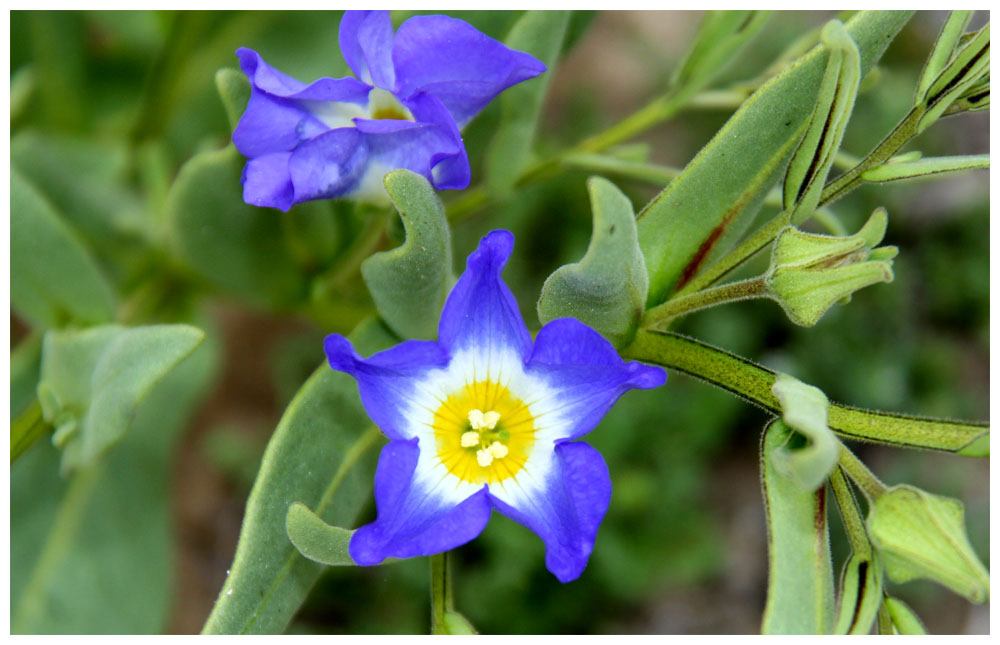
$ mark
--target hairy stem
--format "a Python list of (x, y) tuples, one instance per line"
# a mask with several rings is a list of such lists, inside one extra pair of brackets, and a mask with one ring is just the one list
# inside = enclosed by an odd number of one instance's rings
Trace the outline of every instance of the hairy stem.
[(669, 300), (662, 304), (647, 311), (642, 322), (642, 326), (648, 329), (665, 329), (674, 318), (707, 308), (719, 305), (748, 299), (766, 297), (766, 285), (763, 277), (755, 278), (707, 289)]
[(869, 502), (873, 502), (887, 490), (885, 484), (880, 481), (847, 447), (842, 445), (839, 461), (840, 466), (865, 495)]

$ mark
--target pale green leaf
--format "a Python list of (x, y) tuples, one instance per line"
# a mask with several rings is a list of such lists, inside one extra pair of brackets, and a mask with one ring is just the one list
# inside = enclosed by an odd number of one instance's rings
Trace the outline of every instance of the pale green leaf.
[(11, 304), (17, 313), (41, 328), (59, 327), (71, 322), (81, 324), (105, 322), (114, 318), (115, 295), (112, 287), (104, 276), (90, 250), (76, 232), (69, 226), (29, 180), (14, 167), (11, 171), (11, 207), (10, 234)]
[(822, 486), (838, 461), (840, 445), (827, 424), (829, 401), (822, 391), (785, 374), (777, 374), (772, 390), (781, 405), (783, 422), (807, 441), (806, 445), (794, 445), (795, 441), (775, 450), (771, 457), (773, 464), (781, 473), (797, 482), (806, 490), (813, 491)]
[[(751, 222), (766, 194), (778, 179), (803, 133), (814, 107), (829, 53), (827, 47), (818, 47), (757, 90), (688, 165), (682, 174), (640, 212), (638, 222), (639, 237), (650, 278), (649, 307), (663, 302), (668, 295), (707, 266), (736, 240)], [(861, 76), (871, 69), (895, 35), (911, 17), (909, 12), (874, 11), (857, 13), (845, 26), (859, 51)]]
[(486, 182), (490, 192), (501, 196), (513, 186), (529, 158), (544, 98), (566, 35), (571, 11), (526, 11), (512, 27), (505, 43), (510, 48), (532, 54), (547, 66), (548, 70), (539, 77), (526, 81), (506, 90), (501, 97), (501, 121), (490, 145), (486, 160)]
[[(351, 526), (370, 499), (374, 473), (375, 453), (382, 436), (371, 424), (359, 400), (353, 377), (333, 370), (324, 362), (301, 388), (284, 413), (270, 441), (248, 501), (233, 565), (203, 630), (203, 634), (282, 633), (325, 567), (302, 556), (289, 539), (284, 525), (290, 505), (298, 501), (313, 509), (322, 521), (337, 526)], [(390, 345), (394, 340), (380, 324), (368, 321), (351, 336), (356, 348), (366, 355)]]
[(206, 342), (157, 385), (136, 409), (133, 428), (107, 457), (65, 480), (58, 475), (60, 453), (47, 441), (39, 441), (11, 467), (11, 515), (18, 519), (11, 524), (11, 633), (74, 634), (157, 634), (166, 630), (176, 591), (170, 483), (174, 452), (186, 420), (209, 388), (218, 362), (218, 347)]
[(779, 420), (774, 420), (766, 427), (761, 446), (761, 466), (767, 516), (769, 568), (767, 599), (762, 625), (762, 634), (828, 634), (833, 629), (833, 579), (826, 509), (826, 488), (811, 493), (777, 471), (773, 464), (773, 454), (787, 443), (791, 435), (791, 430)]
[(616, 346), (622, 346), (630, 340), (642, 315), (648, 287), (648, 279), (637, 239), (634, 212), (630, 201), (614, 184), (600, 177), (593, 177), (588, 181), (593, 217), (593, 232), (587, 252), (580, 262), (561, 267), (545, 280), (537, 306), (539, 318), (543, 324), (558, 318), (573, 317), (599, 332)]
[(167, 197), (166, 212), (170, 242), (174, 251), (197, 272), (218, 288), (234, 293), (252, 302), (272, 306), (285, 306), (304, 299), (307, 287), (296, 258), (284, 240), (282, 218), (288, 215), (274, 209), (253, 207), (244, 203), (240, 178), (244, 160), (231, 144), (222, 150), (198, 154), (183, 165)]
[(286, 518), (286, 531), (290, 540), (302, 555), (316, 562), (329, 566), (351, 566), (356, 565), (348, 552), (348, 547), (354, 531), (328, 525), (303, 504), (297, 502), (290, 505)]
[(845, 564), (841, 580), (836, 626), (833, 633), (838, 634), (868, 634), (873, 626), (883, 595), (882, 565), (877, 559), (873, 561), (871, 557), (853, 554)]
[(453, 282), (450, 232), (443, 204), (430, 184), (424, 177), (407, 170), (395, 170), (385, 175), (384, 184), (400, 215), (406, 232), (405, 243), (394, 249), (372, 255), (361, 264), (361, 272), (381, 317), (396, 334), (403, 338), (435, 339), (441, 307)]
[(978, 84), (984, 76), (989, 74), (990, 52), (990, 27), (988, 23), (968, 39), (962, 48), (958, 50), (927, 90), (926, 95), (922, 102), (926, 105), (926, 111), (918, 122), (916, 131), (917, 135), (935, 122), (952, 104), (970, 88)]
[(230, 128), (235, 130), (237, 123), (247, 107), (251, 92), (250, 85), (245, 75), (239, 70), (229, 67), (218, 69), (215, 75), (216, 87), (229, 120)]
[(884, 600), (885, 607), (887, 608), (893, 624), (898, 633), (904, 635), (923, 635), (927, 634), (927, 630), (920, 619), (911, 608), (902, 601), (888, 595)]
[(55, 442), (63, 448), (63, 472), (90, 464), (122, 438), (134, 421), (137, 407), (155, 384), (161, 380), (200, 344), (205, 334), (199, 329), (185, 325), (156, 325), (128, 329), (114, 324), (80, 330), (49, 331), (44, 338), (38, 394), (45, 420), (56, 428)]

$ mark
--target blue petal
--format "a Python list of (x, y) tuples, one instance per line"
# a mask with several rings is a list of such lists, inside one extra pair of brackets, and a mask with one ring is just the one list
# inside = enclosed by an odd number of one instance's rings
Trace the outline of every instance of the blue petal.
[(358, 565), (374, 565), (389, 557), (405, 558), (440, 553), (461, 545), (477, 537), (486, 526), (492, 511), (485, 487), (462, 501), (456, 502), (435, 494), (434, 490), (416, 483), (414, 476), (419, 457), (419, 449), (416, 438), (409, 441), (392, 441), (384, 447), (380, 455), (375, 477), (375, 492), (377, 519), (372, 523), (359, 528), (352, 537), (349, 546), (349, 554)]
[(460, 350), (474, 351), (488, 361), (512, 351), (523, 361), (531, 351), (531, 338), (520, 314), (517, 303), (511, 291), (502, 280), (500, 275), (513, 249), (514, 235), (508, 231), (499, 230), (491, 232), (481, 240), (478, 249), (468, 257), (466, 269), (449, 295), (443, 308), (439, 328), (439, 341), (452, 357)]
[[(357, 130), (361, 132), (372, 163), (386, 171), (399, 168), (407, 169), (422, 175), (440, 189), (451, 188), (464, 188), (469, 183), (468, 160), (461, 139), (450, 117), (445, 113), (448, 121), (443, 124), (421, 121), (355, 119)], [(457, 159), (457, 172), (453, 163), (447, 167), (451, 172), (445, 174), (446, 182), (439, 183), (435, 177), (441, 173), (435, 167)], [(465, 171), (462, 175), (463, 163)], [(429, 102), (434, 100), (426, 97)]]
[(241, 47), (237, 52), (241, 68), (251, 82), (251, 99), (233, 134), (233, 143), (245, 157), (252, 158), (265, 154), (291, 150), (300, 142), (330, 129), (315, 114), (324, 103), (342, 102), (367, 104), (370, 87), (352, 78), (338, 79), (322, 78), (307, 86), (299, 81), (282, 73), (266, 64), (256, 51)]
[(294, 190), (294, 203), (315, 199), (337, 197), (348, 193), (356, 186), (366, 167), (368, 156), (360, 133), (354, 128), (337, 128), (303, 142), (292, 152), (289, 164), (289, 171)]
[(440, 190), (455, 189), (464, 189), (469, 185), (471, 178), (471, 171), (468, 156), (458, 127), (449, 111), (438, 99), (429, 94), (421, 92), (415, 95), (404, 103), (418, 121), (436, 124), (448, 133), (457, 146), (457, 153), (438, 155), (432, 163), (432, 176), (427, 178)]
[(451, 113), (460, 129), (502, 91), (515, 84), (534, 77), (547, 70), (545, 65), (529, 54), (510, 49), (498, 41), (483, 34), (464, 21), (444, 16), (416, 16), (403, 23), (397, 32), (392, 51), (392, 59), (396, 73), (396, 96), (406, 98), (422, 90), (439, 98)]
[(429, 370), (446, 367), (450, 358), (436, 342), (410, 340), (365, 359), (358, 355), (349, 340), (337, 334), (331, 334), (325, 338), (325, 350), (330, 364), (333, 369), (351, 374), (357, 381), (362, 402), (368, 414), (378, 427), (392, 440), (408, 439), (413, 435), (406, 424), (415, 386)]
[(567, 438), (577, 438), (592, 430), (620, 396), (631, 388), (650, 389), (662, 385), (666, 379), (666, 372), (661, 368), (622, 360), (610, 343), (599, 334), (576, 319), (565, 318), (551, 321), (540, 330), (535, 341), (534, 350), (527, 362), (526, 372), (544, 380), (554, 394), (553, 411), (569, 422), (562, 435)]
[(294, 190), (290, 176), (288, 166), (291, 153), (287, 152), (278, 152), (261, 156), (248, 160), (243, 170), (242, 181), (244, 189), (243, 194), (244, 201), (248, 204), (263, 207), (272, 207), (287, 211), (294, 202)]
[(611, 493), (611, 483), (607, 467), (599, 452), (584, 442), (556, 444), (553, 468), (541, 488), (515, 495), (509, 495), (506, 486), (504, 492), (491, 490), (491, 502), (500, 512), (535, 532), (546, 545), (546, 567), (563, 583), (579, 578), (591, 554), (598, 529), (609, 504)]
[(339, 31), (339, 44), (344, 58), (358, 79), (385, 89), (391, 90), (396, 82), (391, 56), (393, 40), (393, 31), (389, 11), (346, 11), (341, 21)]

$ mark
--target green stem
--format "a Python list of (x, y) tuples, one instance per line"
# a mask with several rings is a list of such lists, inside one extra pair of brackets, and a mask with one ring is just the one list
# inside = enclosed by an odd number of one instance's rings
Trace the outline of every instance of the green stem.
[(839, 461), (840, 466), (865, 495), (870, 504), (878, 498), (888, 489), (847, 447), (842, 445)]
[(669, 300), (662, 304), (647, 311), (641, 324), (644, 328), (665, 330), (673, 318), (707, 308), (719, 305), (748, 299), (766, 297), (766, 287), (763, 276), (707, 289)]
[(10, 434), (11, 456), (11, 464), (19, 457), (41, 437), (52, 431), (52, 427), (44, 420), (38, 399), (34, 399), (28, 407), (12, 421)]
[(366, 220), (364, 227), (360, 233), (340, 257), (339, 261), (334, 264), (326, 271), (315, 279), (328, 291), (336, 291), (354, 275), (360, 270), (361, 263), (377, 250), (382, 241), (389, 219), (388, 210), (374, 214)]
[(887, 606), (883, 598), (883, 601), (880, 605), (877, 614), (877, 629), (879, 635), (895, 635), (896, 633), (892, 619)]
[[(781, 414), (781, 404), (772, 392), (777, 373), (751, 361), (689, 337), (674, 333), (640, 329), (632, 343), (621, 351), (623, 357), (654, 363), (683, 372), (726, 390), (775, 414)], [(842, 438), (906, 447), (939, 450), (966, 456), (989, 456), (989, 425), (982, 422), (963, 422), (868, 410), (832, 403), (829, 408), (828, 426)]]
[(449, 571), (449, 552), (429, 556), (431, 585), (431, 633), (435, 635), (448, 633), (446, 622), (446, 613), (452, 609), (451, 586)]
[(838, 467), (831, 472), (830, 481), (842, 517), (844, 521), (844, 525), (852, 546), (854, 554), (867, 558), (871, 558), (871, 546), (856, 499), (844, 475), (842, 468)]

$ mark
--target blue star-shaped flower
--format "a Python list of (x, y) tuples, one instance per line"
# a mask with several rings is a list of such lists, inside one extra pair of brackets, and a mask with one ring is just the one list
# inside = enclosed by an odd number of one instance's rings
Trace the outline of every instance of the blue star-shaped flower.
[(349, 197), (369, 201), (387, 200), (380, 179), (389, 170), (404, 168), (423, 175), (439, 189), (462, 189), (470, 183), (470, 167), (459, 130), (507, 87), (541, 74), (547, 68), (531, 55), (510, 49), (465, 22), (444, 16), (415, 16), (404, 22), (394, 36), (388, 11), (346, 11), (340, 24), (339, 40), (344, 59), (358, 78), (322, 78), (307, 85), (267, 65), (257, 52), (243, 47), (236, 51), (242, 69), (251, 82), (251, 99), (233, 134), (234, 145), (248, 160), (243, 173), (244, 199), (250, 204), (287, 210), (296, 203), (321, 198)]
[(546, 567), (564, 583), (582, 574), (610, 499), (611, 485), (607, 468), (598, 451), (577, 439), (593, 429), (618, 398), (630, 388), (654, 388), (666, 382), (663, 369), (622, 360), (608, 341), (576, 319), (553, 320), (540, 330), (533, 344), (511, 292), (499, 276), (513, 248), (513, 234), (496, 230), (484, 237), (443, 307), (437, 342), (410, 340), (364, 360), (340, 334), (327, 337), (325, 347), (331, 367), (355, 376), (366, 412), (391, 440), (381, 453), (375, 477), (376, 521), (356, 531), (348, 549), (357, 564), (373, 566), (387, 557), (409, 557), (439, 553), (473, 540), (486, 526), (493, 508), (531, 529), (546, 543)]

